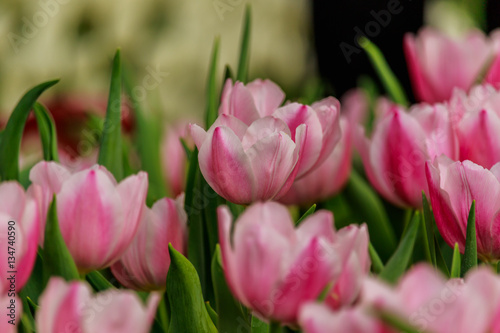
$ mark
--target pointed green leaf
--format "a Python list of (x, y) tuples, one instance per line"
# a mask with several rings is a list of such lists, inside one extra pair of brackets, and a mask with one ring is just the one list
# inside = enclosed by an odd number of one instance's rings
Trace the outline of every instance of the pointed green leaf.
[(53, 117), (51, 115), (43, 105), (37, 102), (36, 102), (33, 108), (37, 123), (42, 145), (43, 151), (44, 160), (49, 161), (59, 161), (58, 155), (57, 144), (57, 136), (56, 129)]
[(465, 248), (463, 257), (462, 262), (462, 277), (472, 268), (477, 266), (477, 240), (476, 236), (475, 213), (475, 200), (473, 200), (470, 209), (467, 223), (466, 240)]
[(167, 192), (165, 186), (165, 181), (163, 177), (160, 159), (160, 141), (161, 131), (159, 127), (160, 122), (155, 119), (147, 118), (141, 104), (134, 92), (133, 78), (130, 70), (123, 70), (123, 77), (124, 89), (131, 102), (133, 114), (136, 122), (136, 131), (134, 135), (135, 146), (141, 163), (141, 169), (148, 173), (148, 189), (147, 202), (149, 206), (159, 199), (166, 196)]
[(211, 333), (216, 333), (217, 330), (208, 313), (203, 299), (200, 282), (196, 270), (190, 262), (170, 244), (169, 251), (171, 262), (167, 278), (167, 294), (171, 309), (171, 319), (168, 333), (197, 333), (202, 332)]
[(389, 260), (380, 274), (379, 277), (391, 283), (395, 283), (401, 275), (403, 275), (410, 262), (418, 233), (420, 220), (420, 212), (416, 211), (396, 251)]
[(351, 207), (355, 207), (357, 212), (361, 215), (363, 221), (366, 222), (373, 245), (379, 254), (384, 258), (388, 258), (394, 251), (396, 247), (396, 237), (393, 229), (389, 222), (386, 212), (380, 199), (373, 189), (366, 182), (362, 177), (357, 174), (355, 170), (352, 170), (348, 183), (345, 188), (344, 193)]
[(43, 278), (43, 260), (40, 254), (41, 249), (37, 253), (35, 264), (30, 277), (28, 281), (21, 291), (22, 294), (29, 296), (34, 303), (38, 305), (38, 299), (41, 294), (45, 288), (44, 282), (42, 276)]
[(248, 74), (250, 51), (250, 42), (251, 20), (251, 11), (250, 4), (247, 4), (245, 11), (241, 43), (240, 54), (236, 79), (241, 82), (246, 83), (248, 80)]
[(118, 182), (123, 179), (122, 143), (121, 140), (121, 98), (122, 86), (121, 63), (120, 50), (117, 50), (113, 60), (111, 80), (106, 115), (100, 145), (98, 161), (98, 164), (105, 166), (114, 176)]
[(226, 64), (224, 72), (224, 78), (223, 82), (224, 84), (227, 80), (228, 79), (234, 80), (233, 74), (232, 70), (230, 66)]
[(316, 204), (313, 204), (299, 219), (296, 223), (296, 226), (300, 225), (300, 223), (304, 221), (307, 217), (315, 212), (316, 208)]
[(461, 270), (461, 257), (459, 249), (458, 243), (455, 243), (453, 255), (451, 270), (451, 278), (460, 278)]
[(450, 277), (450, 272), (447, 265), (438, 242), (437, 237), (438, 236), (435, 236), (434, 243), (435, 243), (436, 255), (436, 266), (448, 277)]
[(98, 271), (92, 271), (85, 276), (86, 280), (88, 281), (95, 291), (99, 292), (104, 290), (111, 289), (115, 289), (115, 287)]
[(436, 253), (434, 241), (434, 227), (435, 223), (433, 214), (430, 208), (430, 206), (426, 196), (424, 192), (422, 192), (423, 208), (423, 224), (422, 224), (424, 232), (424, 240), (426, 248), (426, 255), (428, 255), (428, 260), (432, 263), (435, 268), (436, 266)]
[(372, 269), (374, 273), (379, 274), (384, 268), (384, 267), (383, 263), (370, 241), (369, 246), (369, 253), (372, 265)]
[(212, 322), (216, 325), (218, 321), (218, 315), (215, 311), (211, 306), (209, 302), (205, 302), (206, 308)]
[(236, 332), (243, 321), (246, 322), (246, 317), (243, 312), (241, 305), (236, 300), (233, 296), (226, 282), (222, 266), (220, 248), (218, 244), (217, 246), (212, 261), (212, 279), (214, 286), (215, 296), (217, 307), (218, 318), (217, 327), (220, 332)]
[(217, 66), (219, 54), (219, 39), (220, 38), (216, 37), (213, 44), (212, 53), (209, 70), (207, 83), (206, 90), (206, 120), (205, 122), (207, 130), (214, 123), (217, 118), (218, 114), (219, 95), (217, 87)]
[(403, 89), (399, 81), (390, 68), (382, 53), (378, 47), (365, 37), (359, 38), (359, 43), (367, 54), (369, 59), (373, 66), (392, 101), (403, 106), (409, 106), (409, 102)]
[(79, 279), (79, 274), (77, 268), (61, 234), (58, 222), (56, 198), (54, 194), (52, 202), (49, 208), (47, 216), (43, 252), (44, 276), (44, 281), (48, 281), (51, 276), (61, 276), (67, 281)]
[(39, 96), (47, 89), (56, 84), (60, 80), (53, 80), (47, 82), (41, 83), (30, 90), (23, 96), (14, 109), (10, 116), (6, 126), (2, 133), (2, 138), (0, 142), (0, 161), (4, 161), (0, 165), (0, 180), (19, 180), (19, 153), (21, 145), (21, 141), (25, 124), (30, 112)]

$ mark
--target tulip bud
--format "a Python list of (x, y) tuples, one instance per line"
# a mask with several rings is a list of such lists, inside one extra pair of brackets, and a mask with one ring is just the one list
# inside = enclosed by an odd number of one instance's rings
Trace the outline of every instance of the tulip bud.
[(165, 198), (156, 202), (151, 209), (144, 207), (140, 224), (134, 239), (120, 259), (110, 267), (114, 275), (123, 286), (134, 289), (148, 291), (152, 290), (165, 289), (166, 279), (170, 263), (168, 247), (169, 242), (182, 253), (186, 255), (187, 245), (187, 216), (183, 208), (184, 194), (176, 200)]
[[(480, 31), (472, 30), (466, 35), (458, 39), (452, 38), (430, 28), (424, 28), (415, 36), (410, 33), (405, 35), (404, 42), (405, 54), (414, 91), (418, 100), (430, 103), (443, 102), (449, 99), (455, 87), (467, 91), (472, 87), (482, 70), (489, 61), (499, 57), (499, 51), (497, 45), (500, 35), (495, 33), (489, 38)], [(486, 75), (488, 82), (493, 83), (500, 76), (497, 72), (500, 67), (492, 66)]]
[[(40, 192), (40, 188), (33, 187), (32, 195), (27, 195), (21, 185), (16, 182), (10, 181), (0, 183), (0, 244), (2, 251), (0, 251), (0, 276), (1, 280), (0, 285), (0, 294), (4, 294), (11, 290), (15, 293), (20, 291), (28, 280), (33, 269), (37, 253), (40, 230), (40, 218), (38, 206), (33, 196)], [(10, 278), (14, 275), (14, 280)]]
[(37, 332), (42, 333), (67, 332), (93, 333), (98, 332), (135, 333), (146, 333), (150, 331), (160, 297), (158, 294), (151, 294), (146, 307), (133, 291), (112, 289), (93, 295), (91, 289), (86, 283), (78, 281), (67, 283), (61, 278), (55, 277), (50, 280), (44, 292), (40, 297), (40, 307), (36, 315)]
[(120, 257), (132, 241), (138, 227), (147, 191), (147, 173), (141, 172), (125, 179), (118, 184), (112, 175), (103, 166), (97, 166), (72, 174), (63, 167), (53, 162), (40, 162), (31, 169), (30, 179), (33, 183), (41, 186), (44, 193), (44, 204), (49, 203), (53, 194), (57, 196), (57, 213), (61, 233), (78, 269), (83, 272), (109, 267), (113, 263)]
[(258, 316), (287, 323), (296, 323), (299, 307), (306, 302), (316, 299), (326, 286), (339, 275), (341, 259), (333, 246), (335, 235), (332, 216), (331, 212), (321, 211), (309, 216), (296, 230), (286, 207), (273, 202), (257, 203), (247, 208), (234, 225), (234, 231), (231, 237), (232, 216), (227, 207), (218, 208), (219, 235), (224, 272), (229, 286), (236, 298), (246, 306), (252, 309)]
[(461, 252), (464, 253), (468, 215), (473, 200), (476, 200), (475, 208), (476, 212), (475, 216), (476, 226), (477, 247), (478, 255), (482, 260), (494, 262), (500, 260), (500, 250), (498, 218), (500, 209), (500, 163), (496, 164), (489, 170), (469, 161), (455, 162), (442, 155), (432, 163), (427, 162), (426, 169), (430, 198), (437, 226), (444, 240), (452, 247), (457, 242)]

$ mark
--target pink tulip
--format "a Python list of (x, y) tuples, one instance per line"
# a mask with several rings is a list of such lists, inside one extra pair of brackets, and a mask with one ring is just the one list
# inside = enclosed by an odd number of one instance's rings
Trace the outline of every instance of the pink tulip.
[(44, 193), (44, 204), (47, 208), (55, 193), (57, 198), (57, 214), (62, 235), (71, 254), (79, 270), (83, 272), (109, 267), (113, 263), (122, 255), (130, 244), (137, 230), (144, 204), (147, 191), (147, 174), (143, 172), (125, 179), (118, 184), (112, 175), (103, 167), (97, 165), (91, 168), (72, 174), (62, 166), (54, 162), (40, 162), (31, 169), (30, 179), (33, 183), (42, 186)]
[(239, 119), (249, 127), (259, 119), (270, 116), (283, 120), (289, 128), (291, 137), (295, 143), (296, 132), (303, 123), (308, 127), (305, 133), (305, 146), (302, 152), (297, 174), (297, 178), (304, 176), (321, 165), (333, 150), (340, 137), (339, 119), (340, 105), (339, 101), (332, 97), (326, 98), (309, 106), (296, 103), (291, 103), (279, 108), (284, 99), (284, 94), (277, 85), (268, 80), (263, 81), (258, 79), (245, 85), (238, 81), (233, 86), (230, 78), (226, 83), (223, 91), (221, 105), (219, 109), (219, 114), (231, 115)]
[(288, 205), (294, 205), (309, 206), (312, 204), (329, 198), (341, 190), (347, 182), (351, 169), (351, 152), (352, 154), (351, 144), (352, 140), (351, 135), (351, 129), (347, 119), (341, 119), (342, 136), (340, 141), (332, 152), (328, 157), (319, 167), (303, 177), (293, 182), (292, 186), (287, 192), (279, 201)]
[(406, 273), (395, 288), (389, 286), (372, 278), (366, 278), (363, 287), (360, 303), (353, 308), (333, 312), (325, 306), (309, 304), (302, 308), (299, 321), (306, 333), (324, 333), (336, 330), (344, 332), (398, 332), (376, 317), (374, 310), (388, 312), (415, 327), (416, 331), (438, 333), (464, 333), (468, 332), (479, 333), (493, 332), (492, 328), (497, 327), (500, 321), (496, 316), (500, 303), (500, 278), (486, 267), (479, 268), (469, 272), (464, 281), (459, 279), (446, 280), (442, 275), (433, 268), (425, 264), (419, 264)]
[(237, 299), (261, 317), (274, 319), (286, 323), (296, 323), (299, 308), (305, 302), (316, 299), (327, 284), (338, 276), (340, 267), (340, 258), (333, 244), (335, 237), (332, 213), (325, 211), (320, 211), (309, 217), (296, 229), (286, 207), (273, 202), (257, 203), (249, 207), (239, 218), (234, 225), (234, 233), (231, 237), (232, 216), (227, 207), (218, 208), (219, 234), (224, 270), (227, 282)]
[(495, 262), (500, 259), (500, 214), (500, 163), (496, 164), (489, 170), (469, 161), (455, 162), (443, 156), (436, 159), (433, 164), (427, 163), (426, 171), (429, 188), (430, 198), (437, 226), (445, 241), (451, 246), (458, 242), (462, 254), (465, 248), (466, 229), (468, 216), (472, 201), (476, 200), (475, 208), (477, 247), (479, 257), (484, 260)]
[[(1, 280), (0, 285), (0, 295), (6, 293), (11, 287), (10, 281), (6, 280), (13, 274), (15, 275), (15, 286), (14, 291), (19, 292), (29, 279), (35, 262), (40, 231), (40, 221), (39, 210), (36, 202), (32, 195), (27, 195), (21, 185), (16, 182), (9, 181), (0, 183), (0, 243), (2, 251), (0, 251), (0, 276)], [(32, 191), (33, 195), (37, 195), (42, 190), (35, 186)], [(14, 271), (18, 273), (8, 273)]]
[(158, 294), (151, 294), (146, 307), (134, 292), (126, 290), (110, 290), (94, 295), (86, 283), (77, 281), (69, 283), (60, 278), (56, 277), (50, 280), (47, 287), (40, 297), (40, 307), (36, 315), (36, 323), (39, 333), (71, 332), (90, 333), (104, 332), (109, 333), (149, 333), (160, 297)]
[(422, 191), (427, 192), (427, 183), (425, 177), (425, 161), (444, 154), (455, 160), (458, 156), (458, 144), (455, 131), (451, 117), (445, 105), (437, 104), (433, 105), (419, 104), (411, 108), (408, 112), (395, 105), (386, 110), (379, 111), (379, 116), (372, 134), (371, 140), (363, 136), (361, 127), (355, 137), (355, 144), (361, 156), (368, 179), (378, 192), (385, 198), (394, 204), (404, 207), (422, 207)]
[(470, 160), (487, 168), (491, 168), (496, 163), (500, 160), (500, 144), (497, 137), (500, 130), (500, 92), (495, 90), (492, 86), (488, 85), (478, 86), (473, 88), (468, 95), (461, 91), (455, 92), (449, 106), (451, 112), (457, 125), (456, 124), (460, 147), (460, 160)]
[[(489, 38), (479, 31), (472, 31), (458, 40), (447, 36), (435, 30), (428, 28), (423, 28), (416, 37), (409, 33), (405, 36), (404, 44), (407, 63), (415, 94), (418, 100), (431, 103), (442, 102), (451, 98), (454, 87), (468, 91), (478, 78), (484, 67), (488, 65), (489, 61), (499, 57), (498, 41), (500, 36), (498, 32), (492, 34)], [(492, 66), (487, 74), (486, 82), (497, 83), (500, 75), (499, 66)]]
[(165, 198), (156, 202), (151, 209), (145, 206), (138, 231), (133, 241), (121, 258), (111, 268), (113, 274), (124, 287), (148, 291), (165, 289), (166, 279), (170, 263), (168, 247), (169, 243), (181, 253), (186, 254), (187, 246), (187, 216), (183, 208), (183, 195), (176, 200)]
[(180, 140), (181, 138), (185, 139), (188, 145), (194, 147), (191, 139), (188, 134), (187, 123), (182, 123), (168, 128), (162, 143), (161, 152), (162, 165), (167, 182), (167, 185), (170, 189), (170, 191), (173, 196), (177, 196), (184, 192), (186, 173), (187, 156)]
[(287, 191), (292, 183), (298, 170), (299, 153), (303, 148), (305, 139), (306, 125), (299, 126), (295, 137), (291, 137), (291, 132), (287, 125), (280, 119), (270, 116), (258, 119), (249, 126), (233, 116), (221, 114), (207, 132), (197, 125), (191, 125), (191, 133), (199, 151), (199, 163), (202, 174), (210, 186), (221, 196), (234, 203), (245, 204), (260, 200), (268, 200), (279, 197)]
[(336, 235), (336, 245), (339, 250), (340, 257), (342, 258), (342, 266), (341, 273), (325, 301), (331, 308), (336, 309), (354, 304), (357, 300), (360, 294), (364, 277), (369, 273), (371, 264), (368, 251), (369, 237), (366, 225), (359, 226), (351, 225), (339, 230)]

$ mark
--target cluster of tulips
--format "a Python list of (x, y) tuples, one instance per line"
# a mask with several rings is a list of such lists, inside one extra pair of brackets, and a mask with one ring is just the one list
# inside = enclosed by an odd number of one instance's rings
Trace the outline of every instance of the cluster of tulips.
[[(49, 110), (35, 100), (55, 81), (40, 84), (22, 96), (0, 136), (0, 331), (49, 333), (72, 332), (182, 333), (287, 332), (325, 333), (332, 332), (500, 332), (500, 278), (495, 270), (500, 256), (500, 150), (500, 39), (474, 31), (459, 41), (425, 27), (417, 36), (407, 35), (405, 43), (408, 65), (419, 104), (409, 106), (395, 82), (385, 82), (390, 97), (374, 101), (364, 89), (353, 90), (339, 100), (331, 96), (309, 104), (285, 101), (285, 94), (278, 85), (268, 80), (246, 81), (248, 47), (244, 47), (236, 78), (227, 72), (221, 94), (216, 88), (217, 42), (210, 68), (205, 125), (191, 124), (169, 133), (155, 152), (145, 117), (129, 93), (137, 130), (139, 168), (128, 162), (121, 126), (122, 77), (119, 51), (114, 58), (108, 105), (101, 132), (99, 151), (75, 169), (59, 158), (55, 123)], [(22, 131), (32, 111), (38, 125), (44, 160), (21, 170), (19, 165)], [(163, 177), (167, 178), (172, 198), (167, 197)], [(377, 49), (364, 42), (369, 55)], [(166, 169), (162, 174), (161, 159)]]

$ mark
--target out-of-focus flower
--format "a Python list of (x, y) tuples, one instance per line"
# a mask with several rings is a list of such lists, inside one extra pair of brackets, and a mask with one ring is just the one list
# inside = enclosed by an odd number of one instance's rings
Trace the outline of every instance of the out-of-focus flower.
[[(3, 333), (18, 333), (17, 326), (22, 316), (23, 309), (22, 305), (22, 301), (17, 297), (16, 292), (13, 291), (12, 294), (6, 292), (4, 293), (0, 293), (0, 306), (4, 312), (3, 320), (0, 321), (0, 331)], [(0, 290), (8, 290), (10, 286), (10, 282), (8, 280), (4, 280), (0, 285), (5, 285), (7, 288), (1, 287)], [(17, 285), (14, 289), (17, 291)]]
[(280, 119), (270, 116), (258, 119), (248, 126), (237, 118), (229, 115), (221, 114), (207, 132), (197, 125), (191, 125), (191, 134), (199, 150), (199, 158), (200, 169), (208, 184), (220, 195), (233, 203), (246, 204), (260, 200), (267, 200), (278, 198), (288, 190), (297, 174), (300, 151), (304, 149), (306, 125), (302, 124), (297, 129), (294, 137), (291, 136), (290, 128)]
[[(40, 216), (39, 209), (35, 200), (34, 195), (38, 196), (41, 195), (41, 189), (32, 185), (32, 191), (27, 195), (21, 185), (13, 181), (9, 181), (0, 183), (0, 219), (3, 225), (0, 231), (0, 244), (3, 251), (0, 251), (0, 270), (1, 285), (0, 295), (9, 290), (11, 282), (15, 284), (14, 290), (19, 291), (27, 282), (31, 274), (35, 261), (38, 247), (40, 231)], [(10, 271), (17, 271), (14, 280), (9, 280), (11, 275)]]
[(169, 188), (173, 196), (179, 196), (184, 190), (187, 159), (186, 153), (180, 139), (183, 138), (188, 145), (194, 147), (194, 145), (187, 129), (189, 123), (185, 122), (182, 122), (175, 126), (170, 126), (166, 131), (166, 135), (164, 136), (161, 148), (161, 153), (162, 165), (166, 179), (168, 188)]
[(338, 100), (332, 97), (326, 98), (309, 106), (296, 103), (291, 103), (279, 108), (284, 99), (285, 95), (277, 85), (268, 80), (263, 81), (258, 79), (245, 85), (238, 81), (233, 85), (229, 78), (224, 86), (219, 114), (231, 115), (239, 119), (248, 126), (263, 117), (272, 116), (280, 119), (288, 126), (292, 138), (295, 142), (296, 130), (304, 123), (307, 127), (305, 134), (305, 146), (300, 159), (296, 178), (300, 178), (318, 167), (326, 160), (340, 139), (340, 129), (339, 120), (340, 104)]
[(426, 172), (429, 189), (430, 198), (437, 226), (444, 240), (453, 247), (455, 243), (459, 244), (460, 251), (464, 253), (468, 217), (472, 201), (475, 200), (477, 249), (478, 255), (482, 260), (497, 262), (500, 258), (500, 163), (495, 164), (490, 171), (470, 161), (456, 162), (444, 156), (436, 158), (433, 164), (428, 162), (426, 166)]
[(356, 307), (335, 312), (328, 310), (326, 306), (308, 304), (302, 308), (299, 320), (306, 333), (326, 333), (339, 328), (346, 328), (345, 332), (398, 332), (376, 317), (375, 312), (382, 311), (390, 313), (405, 321), (419, 331), (438, 333), (464, 333), (472, 332), (483, 333), (490, 332), (499, 325), (499, 317), (495, 316), (500, 308), (500, 278), (486, 267), (478, 268), (468, 273), (464, 280), (458, 279), (446, 280), (442, 274), (426, 264), (419, 264), (406, 273), (394, 289), (374, 278), (366, 278), (363, 286), (361, 303)]
[(43, 333), (66, 332), (74, 332), (89, 333), (102, 332), (125, 333), (149, 333), (159, 300), (161, 296), (154, 293), (150, 295), (146, 307), (134, 292), (127, 290), (110, 290), (94, 295), (88, 285), (83, 282), (74, 282), (68, 283), (59, 277), (54, 277), (49, 282), (44, 292), (40, 297), (40, 308), (37, 312), (36, 317), (37, 332)]
[(118, 184), (113, 176), (102, 166), (97, 166), (72, 174), (60, 164), (43, 161), (33, 167), (30, 173), (30, 179), (33, 183), (41, 186), (43, 190), (43, 206), (48, 207), (55, 193), (57, 198), (57, 214), (62, 235), (69, 250), (78, 268), (82, 272), (108, 267), (119, 258), (130, 244), (137, 230), (144, 205), (147, 191), (147, 174), (143, 172), (128, 177)]
[(498, 139), (498, 134), (500, 130), (500, 92), (496, 91), (491, 85), (484, 85), (473, 87), (468, 95), (459, 89), (455, 92), (449, 104), (450, 111), (456, 124), (457, 132), (460, 148), (460, 160), (470, 160), (475, 163), (479, 164), (486, 168), (490, 168), (496, 163), (500, 161), (500, 143)]
[[(470, 31), (459, 39), (450, 37), (430, 28), (423, 28), (417, 36), (410, 33), (405, 36), (404, 43), (406, 57), (414, 91), (418, 100), (430, 103), (443, 102), (450, 98), (455, 87), (460, 89), (469, 90), (484, 68), (489, 62), (499, 58), (499, 52), (500, 32), (493, 32), (489, 38), (479, 31), (474, 30)], [(486, 82), (498, 84), (500, 66), (491, 66), (486, 75)]]
[(327, 284), (338, 276), (341, 262), (338, 252), (334, 249), (333, 242), (336, 237), (333, 225), (333, 216), (330, 212), (322, 211), (310, 216), (296, 229), (286, 207), (274, 202), (258, 203), (251, 206), (239, 217), (234, 226), (234, 232), (231, 237), (232, 216), (227, 207), (218, 208), (219, 234), (225, 276), (232, 291), (238, 300), (262, 317), (277, 320), (286, 323), (296, 323), (299, 307), (305, 302), (316, 299)]
[(351, 305), (358, 299), (364, 278), (370, 270), (371, 263), (368, 251), (369, 237), (366, 225), (359, 226), (351, 225), (339, 230), (335, 236), (336, 245), (339, 251), (340, 256), (342, 259), (342, 267), (340, 275), (325, 301), (332, 309), (337, 309)]
[(187, 246), (187, 216), (183, 208), (184, 195), (182, 195), (176, 200), (164, 198), (156, 202), (151, 209), (145, 206), (138, 230), (133, 241), (126, 251), (116, 263), (111, 266), (113, 274), (123, 286), (130, 288), (145, 291), (164, 289), (170, 262), (168, 247), (169, 243), (181, 253), (186, 254)]
[(384, 103), (387, 109), (380, 111), (371, 139), (364, 137), (362, 128), (359, 128), (355, 136), (355, 144), (361, 156), (368, 179), (378, 192), (388, 200), (399, 206), (406, 207), (422, 207), (422, 191), (427, 191), (427, 184), (425, 176), (425, 161), (444, 154), (453, 159), (458, 159), (458, 142), (451, 116), (445, 105), (439, 104), (432, 105), (422, 104), (415, 105), (407, 112), (395, 104), (387, 108), (387, 103)]

